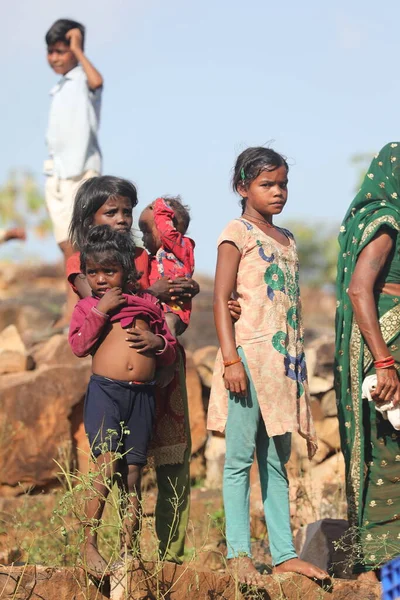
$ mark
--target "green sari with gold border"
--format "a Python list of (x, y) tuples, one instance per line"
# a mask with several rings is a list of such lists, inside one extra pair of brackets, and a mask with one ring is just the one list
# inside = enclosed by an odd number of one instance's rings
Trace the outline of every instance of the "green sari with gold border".
[[(351, 205), (341, 226), (339, 238), (340, 251), (338, 260), (335, 365), (335, 381), (342, 448), (346, 467), (346, 489), (350, 526), (357, 531), (357, 541), (354, 547), (356, 572), (371, 570), (400, 553), (400, 493), (400, 434), (375, 409), (375, 404), (361, 399), (361, 388), (363, 379), (374, 372), (373, 358), (361, 334), (354, 318), (348, 290), (358, 257), (363, 249), (383, 227), (397, 240), (400, 229), (400, 142), (386, 145), (372, 161), (361, 188)], [(400, 297), (383, 294), (376, 294), (376, 306), (382, 334), (398, 364), (400, 364)], [(400, 261), (400, 256), (393, 252), (392, 263)], [(386, 265), (388, 276), (391, 265)]]

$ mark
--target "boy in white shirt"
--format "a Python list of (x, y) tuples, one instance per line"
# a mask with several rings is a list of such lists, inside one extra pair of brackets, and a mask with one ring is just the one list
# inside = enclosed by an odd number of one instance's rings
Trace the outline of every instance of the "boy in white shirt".
[[(84, 180), (100, 174), (101, 170), (101, 153), (97, 137), (99, 123), (103, 78), (84, 53), (85, 28), (80, 23), (66, 19), (60, 19), (54, 23), (46, 35), (48, 65), (62, 78), (50, 92), (52, 97), (46, 138), (49, 154), (49, 160), (45, 161), (46, 184), (45, 189), (46, 202), (53, 225), (55, 238), (64, 256), (65, 263), (74, 251), (68, 239), (68, 233), (76, 191)], [(65, 314), (56, 325), (61, 328), (68, 325), (77, 298), (69, 286), (67, 286), (67, 301)]]

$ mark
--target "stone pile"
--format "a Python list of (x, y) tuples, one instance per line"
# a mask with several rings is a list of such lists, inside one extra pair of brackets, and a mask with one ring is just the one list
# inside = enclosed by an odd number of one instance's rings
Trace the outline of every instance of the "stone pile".
[[(0, 455), (0, 495), (20, 494), (27, 489), (46, 489), (57, 483), (57, 462), (61, 458), (85, 472), (88, 464), (88, 449), (82, 423), (83, 398), (90, 371), (90, 359), (77, 359), (69, 348), (66, 334), (52, 335), (45, 340), (54, 317), (54, 305), (59, 306), (62, 296), (63, 284), (59, 271), (46, 266), (32, 268), (0, 265), (0, 426), (2, 451)], [(314, 330), (307, 348), (307, 357), (313, 414), (319, 440), (319, 450), (311, 463), (307, 460), (305, 442), (298, 436), (293, 434), (293, 452), (288, 468), (291, 481), (292, 510), (295, 529), (320, 518), (340, 517), (344, 515), (342, 498), (344, 470), (340, 447), (333, 379), (333, 338), (328, 335), (317, 337)], [(202, 343), (208, 339), (214, 343), (215, 335), (211, 313), (212, 281), (204, 277), (201, 282), (202, 292), (195, 304), (193, 322), (184, 340), (187, 351), (187, 377), (192, 433), (192, 478), (204, 481), (207, 488), (220, 488), (225, 449), (224, 436), (206, 433), (206, 413), (217, 346)], [(261, 499), (257, 497), (258, 481), (255, 469), (252, 475), (254, 492), (253, 507), (261, 507)]]
[[(90, 371), (90, 358), (78, 359), (71, 353), (66, 334), (48, 335), (55, 316), (54, 306), (60, 306), (64, 285), (57, 272), (35, 269), (33, 278), (29, 268), (24, 275), (29, 294), (14, 270), (0, 266), (0, 496), (11, 497), (28, 492), (47, 492), (60, 485), (58, 478), (60, 467), (75, 467), (87, 473), (89, 450), (83, 427), (83, 402)], [(305, 441), (293, 433), (293, 450), (288, 466), (292, 523), (299, 551), (315, 553), (314, 539), (327, 540), (316, 545), (329, 556), (336, 531), (343, 531), (346, 523), (331, 521), (343, 519), (346, 513), (344, 497), (344, 465), (341, 453), (333, 379), (333, 338), (331, 333), (314, 331), (309, 335), (306, 349), (313, 414), (320, 448), (311, 462), (307, 458)], [(205, 492), (221, 489), (225, 449), (224, 435), (206, 432), (206, 417), (214, 363), (217, 350), (211, 312), (211, 285), (202, 283), (204, 293), (195, 304), (193, 323), (184, 338), (187, 354), (187, 381), (192, 439), (191, 476)], [(256, 464), (251, 473), (251, 515), (252, 537), (258, 539), (265, 535), (265, 524)], [(320, 520), (322, 526), (307, 531), (306, 525)]]

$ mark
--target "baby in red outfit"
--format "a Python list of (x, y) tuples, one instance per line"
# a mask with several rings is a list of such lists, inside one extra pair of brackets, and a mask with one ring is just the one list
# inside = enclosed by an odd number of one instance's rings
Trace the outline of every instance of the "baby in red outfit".
[[(172, 198), (158, 198), (143, 211), (140, 217), (139, 224), (143, 237), (143, 242), (151, 257), (150, 264), (150, 286), (161, 277), (173, 278), (180, 277), (192, 278), (194, 269), (194, 250), (195, 244), (193, 240), (185, 235), (190, 221), (190, 217), (187, 206), (183, 205), (179, 197)], [(170, 331), (175, 337), (183, 332), (189, 323), (191, 311), (191, 302), (188, 301), (181, 305), (175, 304), (164, 304), (165, 317)]]

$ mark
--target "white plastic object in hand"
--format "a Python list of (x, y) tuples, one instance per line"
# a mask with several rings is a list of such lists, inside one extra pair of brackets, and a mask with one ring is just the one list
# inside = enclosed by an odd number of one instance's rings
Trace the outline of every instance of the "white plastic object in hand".
[[(395, 407), (392, 401), (388, 403), (377, 405), (379, 404), (375, 403), (375, 409), (384, 415), (388, 419), (391, 424), (396, 430), (400, 430), (400, 406)], [(370, 393), (376, 388), (377, 382), (377, 375), (370, 375), (365, 378), (362, 385), (362, 398), (366, 398), (369, 401), (374, 401)]]

